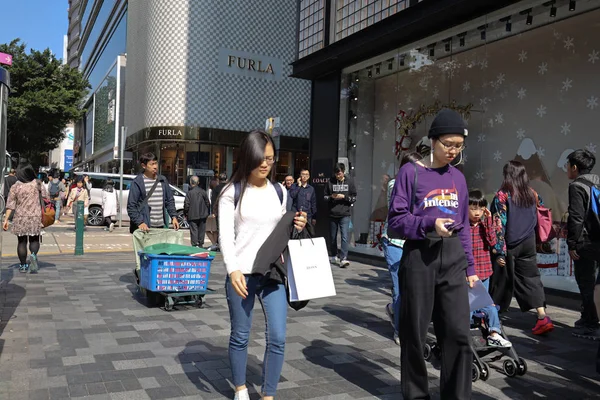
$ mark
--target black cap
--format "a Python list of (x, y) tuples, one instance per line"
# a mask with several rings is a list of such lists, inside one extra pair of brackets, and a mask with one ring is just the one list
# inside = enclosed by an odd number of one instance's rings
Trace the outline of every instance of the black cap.
[(461, 115), (457, 112), (447, 108), (440, 110), (434, 119), (428, 133), (428, 138), (437, 138), (444, 135), (451, 134), (460, 134), (464, 136), (468, 136), (468, 132), (466, 124)]

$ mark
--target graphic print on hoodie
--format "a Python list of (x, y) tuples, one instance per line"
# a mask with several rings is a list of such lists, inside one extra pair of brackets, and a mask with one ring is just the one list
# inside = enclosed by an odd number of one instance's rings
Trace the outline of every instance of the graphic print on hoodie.
[[(340, 218), (352, 215), (351, 214), (351, 208), (356, 200), (357, 192), (353, 181), (351, 177), (345, 176), (344, 181), (339, 181), (336, 177), (332, 177), (325, 188), (325, 198), (329, 203), (329, 216), (335, 218)], [(335, 199), (330, 196), (334, 194), (340, 194), (344, 195), (344, 199)]]

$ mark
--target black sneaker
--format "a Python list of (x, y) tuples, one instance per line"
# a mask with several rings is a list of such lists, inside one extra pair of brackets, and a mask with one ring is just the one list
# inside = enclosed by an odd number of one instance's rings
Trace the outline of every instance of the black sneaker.
[(600, 328), (596, 326), (597, 327), (583, 327), (579, 330), (573, 332), (573, 336), (580, 338), (597, 341), (600, 341)]
[(581, 328), (583, 327), (585, 323), (583, 319), (581, 318), (576, 321), (575, 320), (574, 327), (577, 328)]

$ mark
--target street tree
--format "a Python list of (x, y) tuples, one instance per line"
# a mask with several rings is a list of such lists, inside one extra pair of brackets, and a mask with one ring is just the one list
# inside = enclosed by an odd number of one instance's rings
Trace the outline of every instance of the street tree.
[(65, 128), (68, 123), (80, 119), (85, 111), (81, 106), (90, 86), (78, 69), (65, 65), (48, 49), (41, 51), (32, 49), (27, 53), (25, 44), (18, 38), (7, 44), (0, 44), (0, 52), (13, 54), (13, 65), (4, 67), (9, 70), (11, 77), (11, 90), (8, 103), (7, 134), (7, 150), (14, 152), (19, 152), (21, 156), (28, 159), (33, 165), (40, 165), (48, 152), (57, 148), (65, 137)]

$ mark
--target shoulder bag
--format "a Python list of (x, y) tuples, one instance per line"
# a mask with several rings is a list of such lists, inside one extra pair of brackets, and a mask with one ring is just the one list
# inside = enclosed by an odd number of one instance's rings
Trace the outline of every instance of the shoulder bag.
[[(141, 211), (147, 203), (150, 197), (151, 197), (155, 190), (159, 182), (160, 178), (158, 176), (155, 182), (143, 201), (138, 207), (138, 212), (142, 212)], [(130, 221), (130, 233), (131, 233), (135, 232), (138, 228), (140, 226), (136, 225), (133, 221)]]

